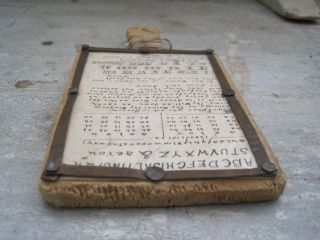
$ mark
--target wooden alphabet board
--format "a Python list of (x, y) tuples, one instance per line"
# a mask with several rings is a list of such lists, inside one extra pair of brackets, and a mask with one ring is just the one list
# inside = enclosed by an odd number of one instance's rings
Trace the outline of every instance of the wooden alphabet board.
[(40, 182), (40, 190), (45, 200), (55, 206), (74, 207), (142, 207), (177, 206), (201, 204), (263, 201), (276, 199), (284, 190), (286, 177), (278, 162), (243, 101), (237, 89), (218, 58), (212, 50), (197, 51), (140, 49), (136, 50), (100, 48), (83, 46), (74, 66), (47, 152), (43, 171)]

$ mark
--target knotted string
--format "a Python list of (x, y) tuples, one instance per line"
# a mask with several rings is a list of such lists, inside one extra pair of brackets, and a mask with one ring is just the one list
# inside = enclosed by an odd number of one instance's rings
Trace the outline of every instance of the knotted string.
[[(160, 38), (160, 34), (159, 30), (155, 28), (141, 27), (142, 28), (137, 27), (133, 27), (128, 29), (127, 38), (128, 40), (125, 44), (126, 47), (133, 49), (147, 48), (152, 49), (172, 49), (172, 45), (170, 41), (168, 39), (164, 38)], [(129, 31), (131, 31), (130, 33), (129, 35)]]
[(147, 48), (152, 49), (172, 49), (172, 45), (171, 43), (168, 39), (164, 38), (152, 38), (148, 39), (146, 38), (141, 38), (141, 39), (133, 41), (127, 41), (129, 42), (125, 43), (125, 46), (130, 48), (133, 49)]

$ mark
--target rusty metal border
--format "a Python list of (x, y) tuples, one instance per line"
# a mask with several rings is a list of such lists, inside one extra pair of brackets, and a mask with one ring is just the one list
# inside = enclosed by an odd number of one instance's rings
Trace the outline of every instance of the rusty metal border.
[(274, 177), (277, 173), (277, 169), (275, 165), (269, 158), (255, 128), (241, 105), (235, 96), (235, 91), (231, 88), (227, 79), (220, 66), (216, 57), (211, 49), (198, 51), (190, 50), (167, 50), (145, 49), (100, 48), (83, 45), (81, 49), (80, 56), (75, 71), (66, 101), (56, 127), (53, 137), (45, 167), (41, 176), (43, 180), (50, 181), (56, 181), (62, 176), (66, 177), (89, 178), (104, 178), (110, 180), (150, 180), (145, 171), (136, 169), (111, 167), (89, 166), (76, 166), (63, 164), (62, 160), (66, 137), (73, 106), (76, 99), (78, 90), (89, 52), (137, 53), (146, 54), (158, 53), (159, 54), (205, 54), (208, 58), (220, 84), (223, 96), (225, 97), (229, 105), (245, 135), (255, 158), (258, 166), (254, 169), (214, 170), (196, 170), (166, 171), (161, 180), (186, 180), (211, 179), (249, 177), (263, 177), (261, 176)]

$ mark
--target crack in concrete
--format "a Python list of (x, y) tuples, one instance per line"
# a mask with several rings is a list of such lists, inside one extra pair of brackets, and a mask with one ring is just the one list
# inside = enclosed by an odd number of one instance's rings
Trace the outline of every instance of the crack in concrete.
[(10, 23), (5, 27), (8, 28), (9, 28), (16, 24), (18, 20), (30, 10), (35, 6), (31, 6), (27, 8), (21, 13)]

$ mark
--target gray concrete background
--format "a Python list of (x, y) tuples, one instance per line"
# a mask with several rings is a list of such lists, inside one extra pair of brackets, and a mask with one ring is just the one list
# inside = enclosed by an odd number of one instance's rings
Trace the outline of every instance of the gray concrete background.
[[(0, 239), (193, 239), (291, 239), (320, 239), (320, 111), (319, 107), (320, 75), (320, 28), (318, 23), (295, 23), (284, 20), (257, 2), (248, 0), (234, 1), (194, 0), (158, 1), (154, 0), (116, 1), (18, 1), (0, 0), (0, 137)], [(197, 207), (150, 209), (57, 209), (45, 205), (38, 191), (38, 178), (48, 139), (75, 54), (75, 44), (80, 43), (109, 47), (121, 47), (125, 38), (125, 32), (128, 26), (149, 24), (159, 27), (163, 36), (169, 38), (176, 49), (215, 49), (239, 85), (250, 108), (289, 177), (285, 192), (278, 201), (253, 204), (227, 205), (217, 205)]]

